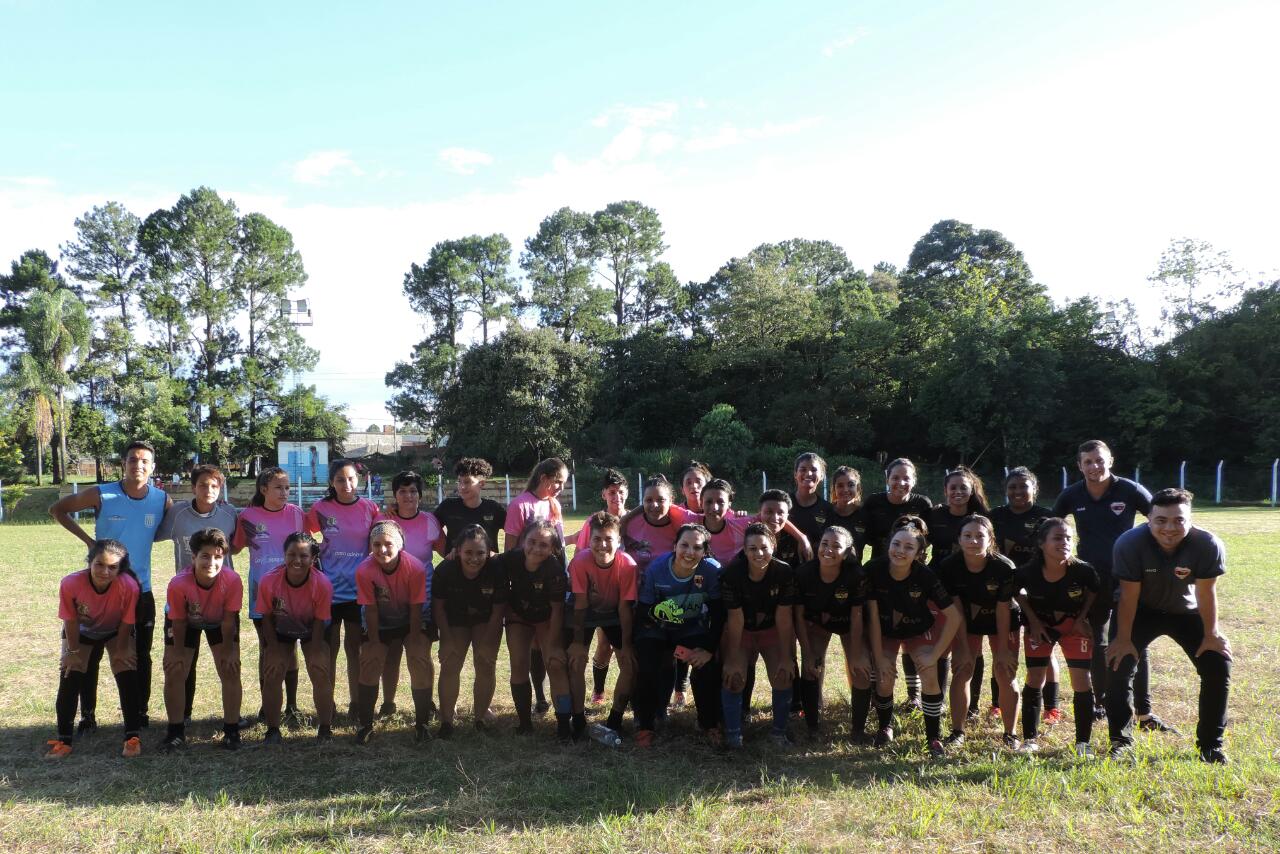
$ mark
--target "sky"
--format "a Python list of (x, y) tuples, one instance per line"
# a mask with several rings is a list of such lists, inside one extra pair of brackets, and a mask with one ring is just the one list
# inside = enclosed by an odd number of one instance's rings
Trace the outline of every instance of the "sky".
[(591, 212), (615, 200), (636, 199), (655, 208), (663, 221), (668, 260), (682, 280), (702, 280), (759, 244), (798, 237), (834, 241), (864, 270), (883, 260), (903, 266), (915, 241), (939, 220), (953, 218), (1005, 233), (1055, 299), (1129, 297), (1152, 311), (1151, 273), (1171, 239), (1207, 240), (1255, 277), (1276, 277), (1280, 262), (1278, 67), (1274, 61), (1280, 4), (1263, 2), (875, 3), (654, 2), (615, 8), (595, 3), (358, 3), (99, 4), (0, 1), (0, 266), (33, 247), (56, 253), (74, 235), (74, 218), (112, 199), (143, 217), (197, 186), (211, 186), (245, 212), (260, 211), (292, 232), (310, 278), (296, 297), (311, 300), (315, 324), (304, 332), (322, 359), (307, 381), (348, 410), (357, 426), (390, 421), (383, 376), (424, 334), (402, 291), (403, 275), (440, 240), (501, 231), (518, 251), (543, 218), (564, 205)]

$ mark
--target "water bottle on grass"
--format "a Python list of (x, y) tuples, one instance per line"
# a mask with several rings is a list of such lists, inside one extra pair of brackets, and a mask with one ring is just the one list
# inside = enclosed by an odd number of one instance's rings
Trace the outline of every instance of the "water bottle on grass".
[(615, 748), (621, 745), (622, 740), (619, 734), (614, 730), (601, 723), (595, 723), (590, 728), (589, 732), (592, 739), (606, 747)]

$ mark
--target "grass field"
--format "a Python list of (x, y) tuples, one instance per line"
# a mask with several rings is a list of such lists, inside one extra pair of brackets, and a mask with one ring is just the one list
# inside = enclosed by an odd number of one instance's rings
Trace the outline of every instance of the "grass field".
[[(201, 658), (193, 746), (177, 757), (158, 756), (153, 747), (164, 732), (154, 726), (145, 734), (142, 759), (119, 759), (119, 710), (104, 666), (99, 703), (100, 733), (58, 764), (42, 759), (45, 740), (53, 735), (57, 645), (56, 592), (60, 576), (82, 566), (83, 547), (53, 526), (0, 526), (0, 640), (6, 652), (0, 665), (0, 849), (5, 851), (418, 850), (514, 851), (987, 850), (1261, 850), (1280, 850), (1280, 731), (1272, 702), (1280, 691), (1280, 635), (1269, 609), (1280, 600), (1280, 513), (1253, 509), (1200, 512), (1198, 522), (1225, 537), (1230, 555), (1229, 573), (1219, 584), (1223, 623), (1236, 655), (1227, 746), (1233, 765), (1213, 768), (1196, 761), (1193, 745), (1196, 679), (1181, 651), (1163, 639), (1154, 648), (1153, 689), (1157, 710), (1185, 735), (1138, 736), (1136, 766), (1075, 759), (1069, 721), (1051, 730), (1048, 750), (1034, 758), (1002, 753), (996, 728), (984, 723), (957, 754), (936, 762), (926, 758), (920, 717), (905, 719), (905, 732), (893, 749), (880, 753), (847, 745), (847, 691), (838, 679), (827, 679), (830, 740), (783, 751), (768, 744), (762, 719), (748, 733), (747, 750), (730, 757), (713, 752), (695, 736), (691, 710), (677, 714), (652, 751), (610, 750), (591, 743), (562, 748), (554, 745), (552, 720), (542, 721), (533, 740), (507, 734), (514, 721), (502, 659), (495, 708), (503, 718), (499, 735), (482, 735), (463, 725), (454, 741), (414, 746), (408, 718), (393, 722), (367, 747), (355, 747), (350, 727), (340, 727), (330, 746), (312, 746), (309, 731), (289, 734), (284, 749), (260, 749), (261, 725), (246, 733), (246, 748), (229, 755), (217, 749), (219, 694), (209, 655)], [(168, 581), (169, 545), (155, 550), (157, 591)], [(245, 712), (259, 705), (255, 679), (245, 679)], [(244, 646), (244, 671), (255, 673), (256, 647)], [(1105, 754), (1105, 726), (1095, 729), (1095, 749)], [(469, 687), (464, 680), (460, 710), (468, 721)], [(346, 708), (346, 683), (339, 686), (338, 708)], [(152, 717), (160, 706), (158, 665)], [(303, 707), (311, 705), (304, 675)]]

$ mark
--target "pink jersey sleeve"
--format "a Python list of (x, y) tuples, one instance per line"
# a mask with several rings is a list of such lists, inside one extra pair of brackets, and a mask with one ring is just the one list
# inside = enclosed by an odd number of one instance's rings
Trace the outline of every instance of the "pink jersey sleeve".
[(355, 577), (357, 594), (357, 603), (361, 605), (371, 605), (376, 603), (370, 560), (366, 560), (358, 566)]
[(262, 578), (258, 585), (257, 592), (257, 600), (253, 605), (253, 610), (260, 614), (266, 615), (272, 613), (272, 600), (274, 593), (273, 576), (269, 573)]
[(244, 594), (243, 589), (243, 583), (237, 573), (229, 569), (225, 569), (221, 571), (225, 576), (225, 586), (223, 602), (224, 613), (235, 613), (240, 611), (243, 605)]
[(180, 620), (185, 621), (187, 617), (187, 598), (184, 586), (184, 574), (178, 574), (171, 579), (167, 587), (166, 600), (170, 619), (176, 621)]
[(310, 576), (312, 581), (313, 589), (314, 618), (327, 622), (331, 620), (331, 609), (333, 593), (331, 584), (325, 576), (321, 573), (313, 571)]
[(693, 523), (702, 523), (703, 519), (703, 514), (692, 511), (683, 506), (674, 504), (670, 506), (669, 514), (673, 523), (678, 526)]
[(58, 617), (63, 620), (78, 621), (79, 616), (76, 610), (74, 599), (74, 592), (75, 580), (80, 575), (76, 573), (63, 578), (60, 584)]
[(409, 567), (413, 570), (409, 576), (408, 602), (412, 605), (423, 605), (426, 600), (426, 571), (423, 563), (410, 555)]
[(585, 596), (588, 591), (588, 582), (584, 560), (593, 560), (584, 553), (583, 555), (576, 555), (570, 563), (569, 569), (571, 589), (575, 596)]
[(615, 570), (618, 574), (619, 601), (625, 601), (636, 602), (638, 597), (638, 578), (637, 565), (630, 556), (620, 552), (615, 563)]
[(576, 539), (576, 548), (580, 551), (584, 551), (590, 549), (590, 525), (584, 525), (582, 529), (578, 532)]
[(306, 511), (304, 518), (304, 530), (310, 533), (315, 534), (321, 532), (321, 525), (318, 512), (314, 504), (312, 507)]
[(119, 576), (115, 583), (124, 583), (122, 595), (122, 603), (123, 609), (121, 619), (121, 624), (134, 625), (136, 621), (136, 609), (140, 593), (140, 588), (138, 584), (131, 576)]
[(503, 530), (509, 537), (514, 538), (520, 535), (533, 515), (533, 506), (532, 497), (529, 493), (523, 492), (507, 508)]

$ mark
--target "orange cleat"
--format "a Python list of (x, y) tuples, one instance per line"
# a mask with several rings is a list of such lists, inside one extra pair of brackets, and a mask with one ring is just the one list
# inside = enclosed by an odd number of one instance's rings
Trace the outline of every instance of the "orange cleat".
[(126, 758), (134, 758), (141, 755), (141, 744), (140, 739), (136, 736), (127, 738), (124, 742), (122, 752), (122, 756)]
[(58, 739), (54, 739), (47, 742), (49, 749), (45, 754), (45, 758), (50, 759), (61, 759), (69, 756), (72, 752), (72, 746)]
[(1043, 713), (1042, 718), (1045, 724), (1049, 725), (1053, 725), (1061, 722), (1063, 718), (1063, 714), (1059, 708), (1045, 710)]

